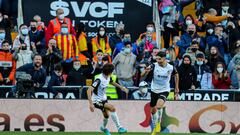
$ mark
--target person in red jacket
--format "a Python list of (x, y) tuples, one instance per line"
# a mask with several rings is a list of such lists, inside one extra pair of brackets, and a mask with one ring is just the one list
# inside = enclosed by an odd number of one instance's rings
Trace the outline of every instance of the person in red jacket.
[(56, 10), (56, 18), (55, 18), (51, 20), (50, 21), (45, 34), (46, 34), (46, 45), (47, 45), (49, 40), (56, 34), (61, 33), (61, 26), (64, 22), (65, 23), (67, 24), (68, 32), (69, 33), (73, 35), (76, 35), (76, 33), (73, 26), (72, 25), (71, 20), (68, 18), (64, 16), (64, 10), (60, 8)]
[(13, 85), (15, 72), (16, 70), (16, 63), (10, 51), (9, 43), (7, 41), (3, 41), (2, 46), (0, 50), (0, 85)]
[(214, 72), (212, 76), (212, 83), (214, 87), (214, 89), (229, 89), (231, 84), (231, 80), (229, 75), (225, 67), (225, 64), (221, 62), (217, 62), (216, 65)]

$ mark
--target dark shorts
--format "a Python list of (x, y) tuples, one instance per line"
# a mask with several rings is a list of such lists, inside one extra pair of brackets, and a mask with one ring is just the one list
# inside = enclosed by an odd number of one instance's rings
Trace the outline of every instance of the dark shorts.
[(108, 101), (106, 100), (104, 101), (100, 101), (93, 104), (95, 108), (100, 109), (103, 113), (105, 111), (104, 106), (107, 102), (108, 104)]
[(150, 105), (151, 107), (155, 107), (157, 103), (158, 99), (162, 99), (165, 103), (169, 94), (169, 92), (155, 93), (151, 91), (151, 98)]

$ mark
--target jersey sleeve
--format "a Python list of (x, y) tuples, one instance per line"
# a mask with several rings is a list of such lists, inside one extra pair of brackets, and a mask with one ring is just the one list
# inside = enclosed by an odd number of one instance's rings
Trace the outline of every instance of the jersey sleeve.
[(97, 95), (98, 93), (98, 88), (101, 82), (101, 80), (100, 79), (96, 79), (93, 83), (92, 86), (94, 89), (93, 88), (93, 93)]

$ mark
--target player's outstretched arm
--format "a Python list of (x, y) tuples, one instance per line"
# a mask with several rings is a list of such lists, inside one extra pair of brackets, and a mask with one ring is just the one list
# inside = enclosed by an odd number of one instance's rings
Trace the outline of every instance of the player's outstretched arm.
[(112, 85), (119, 88), (120, 89), (126, 93), (130, 92), (129, 91), (127, 88), (122, 86), (115, 82), (111, 82)]
[(174, 96), (175, 100), (179, 100), (179, 75), (177, 72), (175, 75), (175, 95)]
[(93, 89), (95, 89), (91, 86), (90, 86), (87, 91), (87, 95), (89, 103), (90, 111), (93, 112), (94, 112), (94, 106), (91, 98)]

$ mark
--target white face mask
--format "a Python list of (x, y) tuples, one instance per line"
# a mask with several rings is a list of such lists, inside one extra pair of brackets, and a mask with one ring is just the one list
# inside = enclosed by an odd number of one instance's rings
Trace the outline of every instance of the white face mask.
[(63, 15), (65, 14), (61, 14), (57, 17), (61, 20), (63, 20), (65, 16)]
[(191, 25), (192, 24), (192, 20), (186, 20), (186, 25)]
[(61, 28), (61, 33), (63, 34), (67, 34), (68, 32), (68, 28)]
[(23, 28), (21, 31), (21, 32), (25, 37), (28, 33), (28, 29), (27, 28)]
[(105, 31), (101, 31), (99, 32), (100, 36), (103, 36), (105, 33)]
[(141, 88), (142, 93), (144, 93), (144, 94), (148, 92), (148, 88)]
[(131, 53), (131, 49), (129, 48), (125, 48), (124, 51), (126, 54), (130, 54)]
[(202, 64), (203, 66), (203, 61), (197, 61), (197, 65), (201, 66)]
[(147, 31), (150, 32), (154, 32), (154, 28), (152, 27), (147, 27)]
[(214, 30), (213, 29), (209, 29), (206, 31), (210, 34), (212, 34)]
[(72, 67), (76, 70), (80, 69), (81, 65), (75, 65)]
[(220, 74), (221, 73), (223, 72), (223, 68), (217, 68), (217, 70)]

